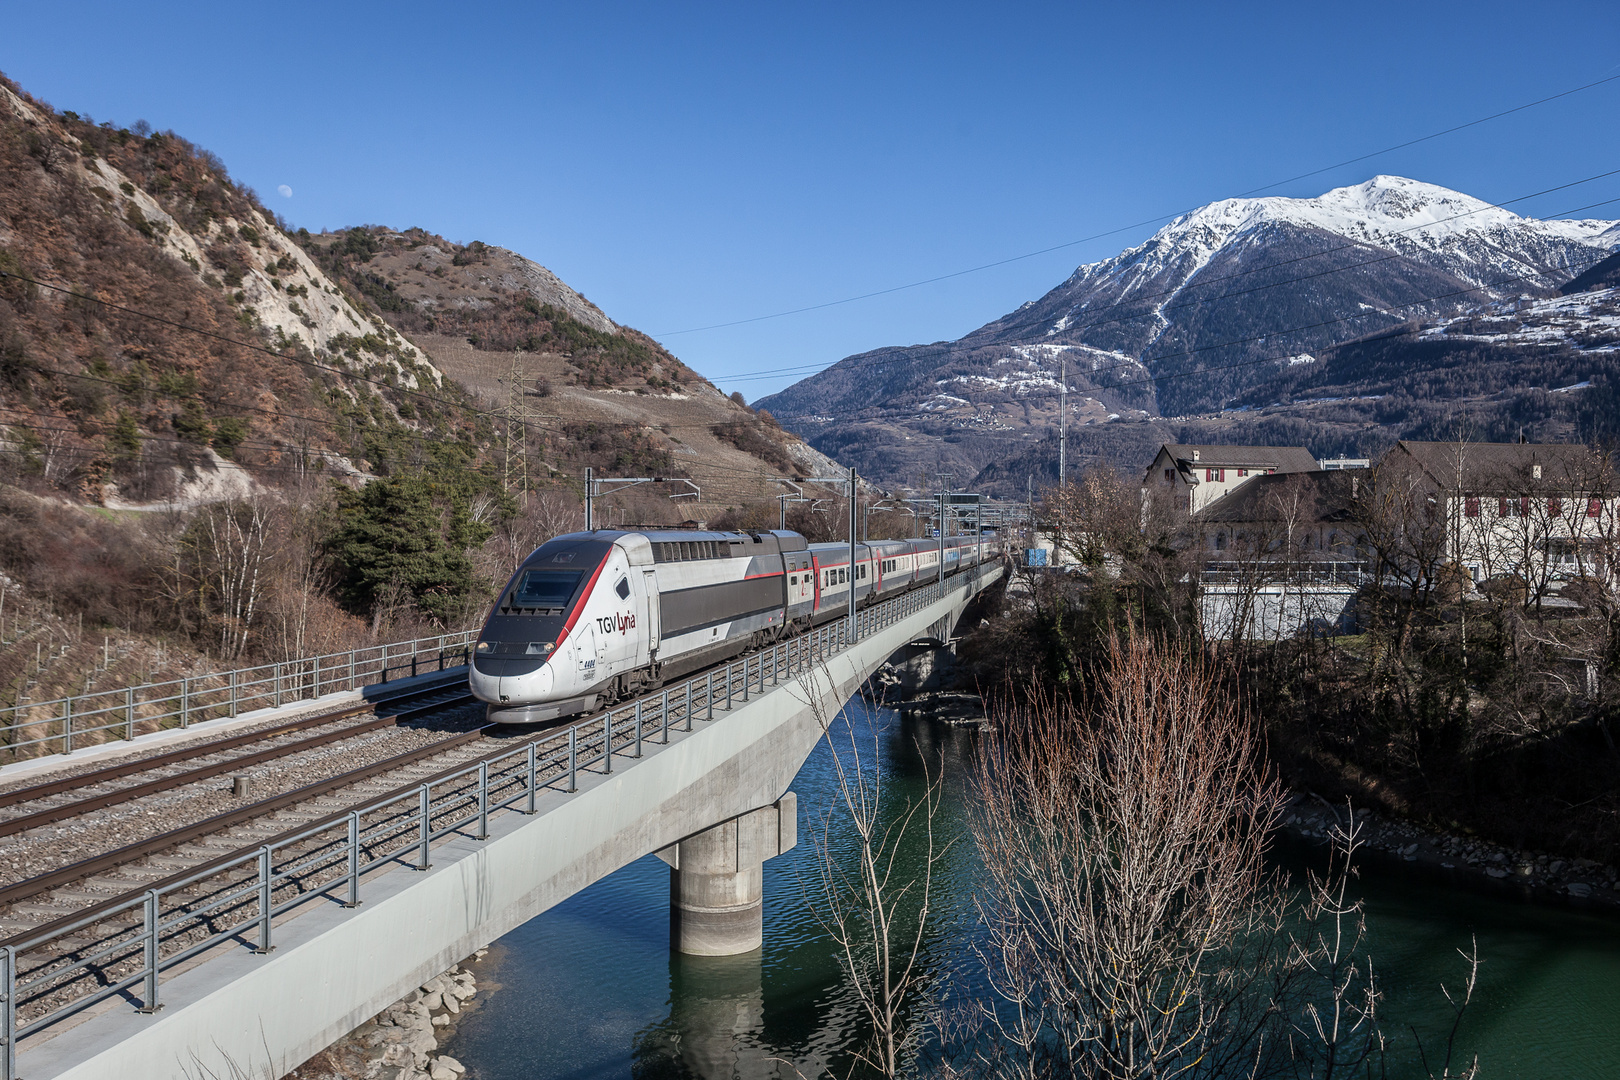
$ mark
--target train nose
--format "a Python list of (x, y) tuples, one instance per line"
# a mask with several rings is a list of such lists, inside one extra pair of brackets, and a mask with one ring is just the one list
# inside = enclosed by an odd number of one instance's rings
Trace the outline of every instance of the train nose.
[(501, 679), (501, 700), (515, 702), (532, 702), (545, 699), (551, 694), (555, 681), (555, 672), (551, 663), (545, 662), (537, 669), (521, 675), (509, 674)]
[(507, 658), (499, 656), (475, 656), (469, 678), (469, 686), (476, 698), (491, 703), (516, 702), (531, 702), (550, 693), (555, 683), (555, 674), (549, 658)]

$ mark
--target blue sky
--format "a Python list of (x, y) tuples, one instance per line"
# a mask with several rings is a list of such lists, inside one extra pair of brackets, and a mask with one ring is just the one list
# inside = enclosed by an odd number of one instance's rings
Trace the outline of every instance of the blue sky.
[[(126, 125), (141, 117), (210, 149), (291, 223), (317, 229), (379, 222), (505, 245), (547, 265), (618, 320), (651, 333), (718, 384), (756, 399), (848, 354), (876, 347), (954, 338), (1047, 291), (1079, 264), (1107, 257), (1151, 234), (1150, 225), (937, 284), (803, 314), (696, 333), (678, 332), (885, 289), (1179, 212), (1620, 72), (1620, 3), (1288, 4), (420, 4), (8, 3), (4, 9), (0, 70), (55, 106)], [(1497, 202), (1620, 166), (1620, 81), (1557, 102), (1265, 192), (1305, 197), (1382, 172), (1409, 175)], [(1512, 208), (1543, 216), (1620, 194), (1613, 179)], [(1620, 203), (1582, 216), (1620, 217)]]

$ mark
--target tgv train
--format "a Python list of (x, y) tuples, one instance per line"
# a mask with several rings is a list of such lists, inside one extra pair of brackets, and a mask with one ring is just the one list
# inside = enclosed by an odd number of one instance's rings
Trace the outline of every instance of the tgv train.
[(490, 721), (531, 724), (589, 711), (847, 612), (852, 572), (858, 607), (939, 578), (942, 550), (946, 575), (1002, 554), (1002, 542), (992, 535), (868, 542), (855, 547), (853, 568), (849, 543), (811, 544), (791, 530), (750, 533), (671, 530), (597, 530), (564, 535), (547, 542), (526, 558), (494, 604), (475, 647), (469, 677), (471, 692), (486, 704)]

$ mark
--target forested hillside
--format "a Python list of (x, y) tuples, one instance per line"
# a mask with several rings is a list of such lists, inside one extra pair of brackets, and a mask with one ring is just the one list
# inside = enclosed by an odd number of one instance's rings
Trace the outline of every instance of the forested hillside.
[(712, 386), (642, 334), (617, 324), (538, 264), (495, 246), (371, 226), (315, 235), (279, 219), (213, 155), (178, 134), (56, 110), (0, 77), (0, 708), (104, 679), (136, 679), (250, 660), (278, 659), (470, 624), (513, 564), (547, 536), (579, 525), (584, 467), (602, 476), (699, 476), (708, 505), (670, 500), (691, 486), (649, 485), (603, 502), (603, 517), (675, 521), (779, 490), (769, 476), (827, 470), (827, 460)]

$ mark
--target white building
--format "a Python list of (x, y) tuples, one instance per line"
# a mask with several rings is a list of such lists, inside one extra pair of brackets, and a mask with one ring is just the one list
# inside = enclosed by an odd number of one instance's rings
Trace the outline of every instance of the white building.
[(1165, 494), (1193, 515), (1253, 478), (1266, 475), (1317, 471), (1318, 462), (1305, 447), (1164, 444), (1145, 474), (1143, 482), (1144, 494), (1153, 499)]

